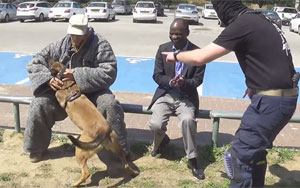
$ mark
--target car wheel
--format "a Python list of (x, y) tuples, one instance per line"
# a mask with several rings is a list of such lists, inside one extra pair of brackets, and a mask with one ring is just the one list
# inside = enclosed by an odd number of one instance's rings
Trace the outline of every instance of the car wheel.
[(109, 22), (109, 16), (104, 20), (107, 22)]
[(6, 14), (4, 20), (5, 22), (9, 22), (9, 16), (10, 15)]
[(19, 20), (22, 24), (24, 21), (24, 19), (19, 19)]
[(54, 22), (57, 20), (53, 18), (52, 17), (51, 21)]
[(157, 23), (157, 19), (156, 19), (152, 21), (154, 22), (152, 23)]
[(300, 36), (300, 24), (298, 27), (298, 33)]
[(113, 20), (115, 20), (115, 14), (112, 19)]
[(40, 14), (38, 20), (39, 22), (43, 22), (44, 20), (44, 15), (42, 14)]

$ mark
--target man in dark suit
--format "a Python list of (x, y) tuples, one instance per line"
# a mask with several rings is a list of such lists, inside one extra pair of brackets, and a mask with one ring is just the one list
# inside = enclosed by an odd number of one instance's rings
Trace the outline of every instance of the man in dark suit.
[(159, 85), (149, 107), (153, 113), (150, 120), (150, 128), (154, 134), (154, 139), (153, 144), (154, 148), (151, 154), (153, 157), (160, 153), (164, 146), (168, 144), (170, 141), (169, 137), (165, 133), (167, 129), (166, 127), (170, 116), (175, 113), (180, 120), (179, 127), (182, 131), (184, 147), (188, 160), (188, 167), (192, 170), (193, 176), (200, 180), (205, 178), (204, 172), (197, 166), (197, 146), (196, 142), (197, 124), (195, 114), (199, 106), (199, 101), (197, 88), (203, 81), (205, 66), (190, 66), (181, 62), (176, 62), (176, 64), (171, 64), (166, 62), (166, 58), (162, 54), (162, 52), (166, 51), (178, 53), (180, 51), (190, 50), (198, 48), (197, 46), (190, 42), (187, 38), (189, 34), (189, 25), (182, 19), (176, 19), (171, 23), (169, 35), (171, 42), (160, 45), (156, 55), (154, 72), (153, 77), (154, 81)]

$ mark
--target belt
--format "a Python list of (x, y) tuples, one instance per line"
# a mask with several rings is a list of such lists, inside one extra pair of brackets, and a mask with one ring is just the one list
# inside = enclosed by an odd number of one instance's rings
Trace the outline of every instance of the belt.
[(275, 96), (287, 97), (294, 96), (298, 96), (298, 90), (300, 89), (296, 88), (291, 88), (293, 89), (279, 89), (263, 90), (256, 90), (255, 93), (256, 94), (260, 95)]

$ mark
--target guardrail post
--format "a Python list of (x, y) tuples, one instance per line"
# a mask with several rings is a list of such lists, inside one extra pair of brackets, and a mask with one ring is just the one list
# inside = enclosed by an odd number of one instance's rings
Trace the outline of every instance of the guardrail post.
[(218, 138), (219, 126), (220, 120), (219, 116), (218, 118), (214, 117), (216, 118), (213, 118), (213, 127), (212, 138), (213, 146), (215, 147), (217, 146)]
[(18, 133), (20, 133), (20, 116), (19, 103), (13, 103), (14, 107), (14, 113), (15, 127), (15, 131)]

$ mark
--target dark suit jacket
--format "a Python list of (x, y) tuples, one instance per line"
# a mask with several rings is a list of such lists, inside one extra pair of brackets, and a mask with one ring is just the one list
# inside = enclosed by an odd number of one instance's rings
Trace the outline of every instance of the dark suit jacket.
[[(156, 55), (154, 72), (153, 77), (154, 81), (158, 84), (158, 88), (157, 88), (151, 103), (148, 108), (149, 110), (158, 98), (164, 95), (170, 90), (172, 89), (169, 84), (170, 80), (175, 77), (175, 63), (166, 63), (166, 56), (162, 55), (161, 52), (172, 52), (173, 42), (170, 42), (160, 45)], [(191, 66), (184, 63), (183, 74), (185, 79), (185, 83), (183, 87), (181, 87), (181, 91), (182, 91), (189, 96), (191, 101), (198, 110), (199, 107), (199, 100), (198, 96), (197, 87), (202, 84), (206, 65), (198, 66)], [(192, 50), (198, 48), (198, 47), (189, 41), (189, 44), (187, 50)]]

